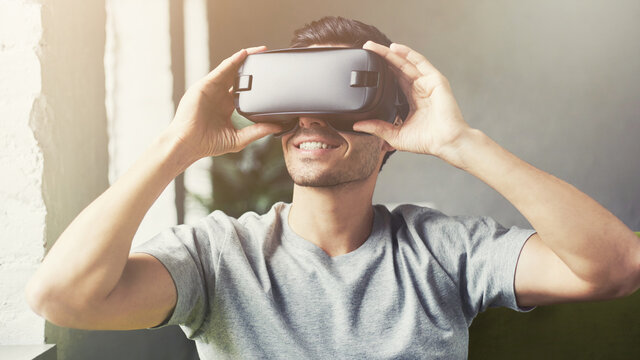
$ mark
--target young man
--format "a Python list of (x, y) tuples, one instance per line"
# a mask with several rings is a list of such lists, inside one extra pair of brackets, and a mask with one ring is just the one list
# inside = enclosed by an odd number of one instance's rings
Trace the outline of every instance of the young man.
[[(182, 225), (171, 228), (130, 252), (131, 240), (145, 213), (167, 184), (197, 159), (241, 150), (254, 140), (282, 130), (278, 125), (261, 123), (236, 131), (229, 120), (234, 108), (231, 87), (238, 67), (248, 54), (264, 51), (264, 47), (244, 49), (231, 56), (184, 94), (172, 123), (126, 174), (83, 211), (57, 240), (26, 289), (30, 304), (40, 315), (61, 326), (89, 329), (135, 329), (177, 324), (196, 342), (201, 358), (465, 358), (468, 345), (468, 327), (475, 316), (488, 307), (505, 306), (522, 312), (543, 304), (613, 298), (632, 294), (640, 285), (640, 241), (623, 223), (589, 197), (568, 184), (520, 160), (465, 122), (446, 79), (420, 54), (405, 45), (392, 44), (373, 27), (341, 18), (324, 18), (296, 32), (297, 46), (362, 46), (383, 56), (394, 70), (409, 101), (411, 110), (405, 120), (390, 124), (377, 119), (358, 122), (353, 129), (373, 135), (334, 131), (324, 120), (301, 116), (296, 127), (281, 138), (287, 167), (295, 184), (292, 204), (278, 203), (265, 215), (247, 213), (237, 220), (217, 211), (192, 226)], [(387, 153), (395, 149), (435, 156), (476, 176), (506, 197), (530, 222), (535, 229), (504, 228), (488, 217), (450, 217), (432, 209), (406, 205), (392, 211), (371, 202), (378, 172)]]

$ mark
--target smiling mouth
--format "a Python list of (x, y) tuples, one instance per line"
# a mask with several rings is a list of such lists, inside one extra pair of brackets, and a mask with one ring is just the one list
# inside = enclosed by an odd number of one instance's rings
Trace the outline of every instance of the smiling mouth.
[(320, 142), (308, 141), (307, 142), (303, 142), (297, 145), (296, 147), (303, 150), (309, 150), (328, 149), (333, 149), (338, 147), (336, 146)]

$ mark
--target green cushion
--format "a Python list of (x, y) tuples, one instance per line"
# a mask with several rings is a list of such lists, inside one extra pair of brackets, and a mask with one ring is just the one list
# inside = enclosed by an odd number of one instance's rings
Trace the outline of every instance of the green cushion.
[[(640, 353), (640, 327), (636, 316), (640, 311), (640, 290), (630, 296), (610, 301), (598, 301), (542, 306), (529, 313), (521, 314), (505, 308), (491, 309), (479, 315), (473, 322), (470, 328), (469, 351), (469, 359), (490, 359), (494, 360), (511, 359), (537, 360), (542, 358), (557, 359), (629, 359)], [(640, 230), (634, 233), (640, 237)]]

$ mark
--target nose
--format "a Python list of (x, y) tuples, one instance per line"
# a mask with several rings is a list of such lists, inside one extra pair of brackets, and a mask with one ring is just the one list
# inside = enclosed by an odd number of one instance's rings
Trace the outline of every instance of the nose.
[(327, 123), (323, 120), (311, 117), (300, 116), (298, 121), (298, 125), (302, 128), (311, 128), (314, 126), (327, 127)]

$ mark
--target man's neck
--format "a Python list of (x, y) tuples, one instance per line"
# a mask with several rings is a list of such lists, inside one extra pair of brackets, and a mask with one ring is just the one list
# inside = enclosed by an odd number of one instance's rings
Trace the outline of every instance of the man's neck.
[(332, 257), (348, 253), (356, 249), (365, 242), (371, 232), (373, 223), (373, 208), (371, 204), (375, 179), (368, 179), (363, 182), (345, 184), (340, 186), (321, 188), (294, 186), (293, 200), (288, 219), (289, 225), (294, 232), (319, 247)]

